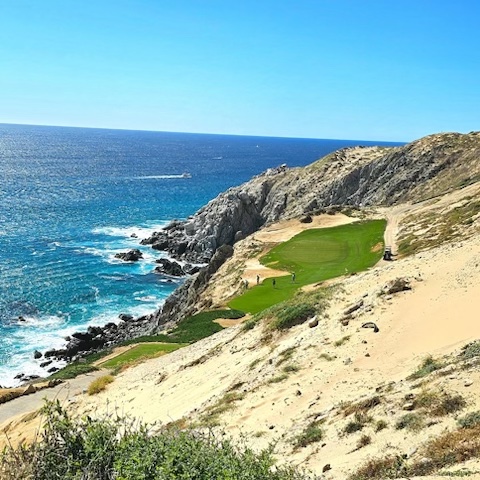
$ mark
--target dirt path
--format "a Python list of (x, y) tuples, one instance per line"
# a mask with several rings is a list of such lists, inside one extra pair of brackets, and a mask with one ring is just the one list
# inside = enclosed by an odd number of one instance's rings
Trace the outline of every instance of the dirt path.
[(52, 400), (58, 399), (62, 404), (83, 393), (88, 387), (93, 380), (107, 373), (105, 370), (99, 370), (87, 374), (81, 375), (73, 379), (68, 380), (61, 384), (55, 387), (42, 390), (32, 394), (16, 398), (6, 403), (0, 405), (0, 425), (13, 417), (35, 411), (42, 407), (45, 403), (45, 399)]

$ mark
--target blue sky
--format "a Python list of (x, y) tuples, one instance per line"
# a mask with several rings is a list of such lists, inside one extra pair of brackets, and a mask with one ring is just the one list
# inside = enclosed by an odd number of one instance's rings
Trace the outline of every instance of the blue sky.
[(0, 122), (191, 132), (348, 139), (407, 141), (440, 131), (480, 130), (480, 3), (475, 0), (397, 0), (164, 0), (0, 0)]

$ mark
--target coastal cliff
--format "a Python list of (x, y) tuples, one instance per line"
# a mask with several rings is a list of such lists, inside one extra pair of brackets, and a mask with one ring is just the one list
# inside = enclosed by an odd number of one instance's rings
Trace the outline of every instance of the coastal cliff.
[[(208, 264), (219, 247), (226, 245), (231, 246), (265, 225), (279, 220), (318, 214), (333, 208), (350, 207), (385, 206), (403, 202), (418, 202), (469, 184), (480, 179), (480, 131), (468, 134), (448, 133), (431, 135), (401, 147), (356, 147), (339, 150), (304, 168), (288, 168), (284, 166), (268, 170), (240, 186), (231, 188), (218, 196), (186, 221), (175, 221), (161, 231), (142, 241), (156, 249), (166, 251), (174, 257), (189, 262)], [(187, 314), (194, 313), (199, 293), (205, 288), (205, 279), (216, 271), (214, 267), (208, 266), (195, 278), (190, 278), (166, 301), (165, 307), (151, 316), (150, 325), (154, 331), (161, 330), (166, 323), (175, 323)]]

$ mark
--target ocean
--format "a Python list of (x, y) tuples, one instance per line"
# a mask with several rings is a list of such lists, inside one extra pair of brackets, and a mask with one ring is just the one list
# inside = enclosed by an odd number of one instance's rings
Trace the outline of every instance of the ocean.
[[(304, 166), (339, 148), (357, 145), (400, 145), (395, 143), (336, 140), (278, 138), (15, 125), (0, 124), (0, 386), (15, 386), (20, 382), (14, 378), (19, 372), (45, 376), (46, 372), (33, 357), (34, 351), (63, 347), (66, 336), (90, 325), (103, 325), (111, 321), (117, 322), (120, 312), (137, 316), (153, 312), (181, 282), (153, 273), (155, 259), (165, 255), (139, 245), (139, 241), (173, 220), (186, 218), (224, 190), (242, 183), (266, 169), (285, 163), (289, 166)], [(134, 248), (142, 250), (145, 258), (137, 263), (126, 263), (115, 258), (115, 254)]]

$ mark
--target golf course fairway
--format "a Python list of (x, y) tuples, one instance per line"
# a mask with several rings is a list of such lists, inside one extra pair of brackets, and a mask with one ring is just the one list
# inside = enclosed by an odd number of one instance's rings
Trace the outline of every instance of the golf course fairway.
[[(372, 266), (382, 257), (384, 245), (383, 236), (386, 224), (386, 220), (369, 220), (330, 228), (310, 229), (300, 233), (288, 241), (276, 246), (260, 259), (261, 263), (267, 267), (290, 272), (289, 276), (275, 277), (275, 286), (272, 278), (265, 278), (260, 285), (254, 286), (238, 297), (229, 302), (229, 307), (253, 314), (261, 311), (277, 303), (291, 298), (299, 288), (306, 285), (316, 283), (339, 276), (364, 270)], [(292, 273), (295, 273), (295, 281), (292, 281)]]

